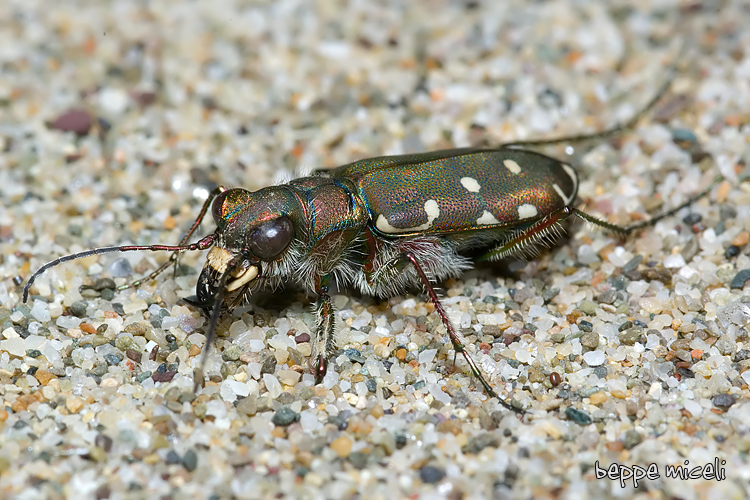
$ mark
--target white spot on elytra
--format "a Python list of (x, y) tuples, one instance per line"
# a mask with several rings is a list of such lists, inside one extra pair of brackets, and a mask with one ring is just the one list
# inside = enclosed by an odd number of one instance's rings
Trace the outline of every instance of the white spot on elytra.
[(519, 174), (522, 170), (518, 163), (516, 161), (509, 159), (503, 160), (503, 164), (511, 173), (515, 174)]
[(523, 219), (535, 217), (539, 214), (536, 207), (530, 204), (523, 204), (518, 206), (518, 214), (520, 219)]
[(469, 177), (462, 177), (460, 180), (461, 185), (470, 192), (479, 192), (481, 186), (477, 180), (473, 178)]
[(569, 206), (571, 201), (572, 201), (571, 198), (566, 196), (563, 191), (557, 183), (553, 183), (553, 187), (557, 193), (561, 198), (564, 202), (566, 206)]
[(495, 225), (500, 223), (492, 214), (485, 210), (482, 214), (482, 216), (477, 219), (476, 222), (477, 225)]
[(566, 164), (562, 163), (561, 165), (563, 169), (570, 177), (575, 190), (576, 190), (578, 181), (577, 175), (573, 168)]
[(428, 219), (426, 223), (421, 225), (409, 228), (399, 228), (392, 226), (382, 214), (379, 215), (376, 221), (376, 226), (381, 232), (389, 234), (422, 231), (430, 228), (434, 220), (438, 218), (440, 214), (440, 209), (436, 200), (430, 199), (425, 202), (424, 209)]
[(426, 201), (424, 209), (428, 217), (428, 224), (432, 225), (431, 224), (440, 214), (440, 210), (437, 201), (433, 199)]
[[(571, 191), (571, 197), (567, 197), (562, 194), (560, 195), (568, 206), (572, 201), (573, 194), (577, 192), (578, 182), (578, 178), (576, 173), (574, 169), (570, 166), (564, 163), (561, 163), (561, 167), (570, 178), (573, 188)], [(561, 190), (558, 185), (558, 194), (560, 194)]]

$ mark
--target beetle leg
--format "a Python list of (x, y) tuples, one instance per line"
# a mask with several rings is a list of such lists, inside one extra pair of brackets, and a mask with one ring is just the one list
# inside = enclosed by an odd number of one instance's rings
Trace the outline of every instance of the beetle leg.
[(609, 231), (623, 235), (628, 235), (637, 230), (654, 225), (658, 221), (671, 216), (708, 194), (714, 186), (723, 180), (723, 176), (717, 176), (709, 186), (702, 191), (678, 206), (655, 216), (647, 220), (626, 226), (617, 225), (591, 215), (575, 207), (567, 206), (560, 209), (522, 230), (514, 237), (479, 257), (477, 261), (497, 260), (512, 255), (525, 252), (534, 252), (533, 245), (541, 243), (546, 244), (550, 237), (554, 239), (562, 230), (561, 222), (571, 216), (575, 216), (585, 221)]
[[(154, 279), (172, 265), (175, 267), (175, 276), (177, 271), (177, 265), (179, 258), (179, 252), (173, 252), (170, 256), (168, 260), (147, 276), (139, 279), (131, 283), (117, 287), (118, 291), (136, 287), (143, 283)], [(185, 245), (189, 239), (200, 225), (208, 210), (214, 198), (226, 190), (223, 186), (219, 186), (211, 191), (203, 205), (201, 211), (188, 232), (183, 238), (179, 245)]]
[(533, 245), (540, 244), (546, 244), (549, 239), (558, 236), (562, 231), (562, 221), (571, 215), (575, 209), (568, 207), (563, 207), (528, 227), (522, 230), (514, 237), (477, 258), (477, 262), (493, 260), (498, 260), (509, 256), (521, 253), (537, 253)]
[(424, 286), (431, 301), (446, 327), (449, 337), (454, 349), (455, 353), (460, 353), (469, 365), (473, 375), (478, 379), (489, 396), (497, 399), (501, 405), (507, 409), (517, 413), (523, 413), (523, 411), (514, 407), (505, 400), (500, 398), (484, 377), (478, 366), (470, 355), (466, 350), (455, 331), (437, 295), (428, 278), (419, 263), (415, 255), (411, 252), (406, 252), (404, 256), (414, 267), (420, 280)]
[(520, 148), (551, 145), (563, 143), (573, 143), (598, 139), (603, 139), (633, 129), (642, 118), (653, 109), (658, 102), (668, 91), (677, 73), (678, 65), (682, 62), (685, 51), (683, 47), (674, 59), (672, 63), (667, 69), (666, 77), (656, 92), (644, 106), (626, 121), (615, 124), (604, 130), (597, 132), (580, 134), (543, 139), (520, 140), (504, 144), (503, 147)]
[(316, 384), (320, 383), (325, 375), (327, 370), (328, 360), (332, 355), (336, 348), (335, 335), (335, 315), (333, 305), (328, 290), (328, 284), (330, 281), (330, 276), (325, 276), (319, 280), (316, 292), (318, 296), (316, 307), (317, 322), (316, 331), (310, 362), (311, 371), (315, 377)]

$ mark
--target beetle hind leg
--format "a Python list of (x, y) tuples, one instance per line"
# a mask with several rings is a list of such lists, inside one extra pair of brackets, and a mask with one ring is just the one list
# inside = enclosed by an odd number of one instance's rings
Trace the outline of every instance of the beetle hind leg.
[(571, 206), (566, 206), (559, 209), (528, 227), (520, 231), (514, 236), (476, 259), (478, 261), (498, 260), (513, 255), (523, 254), (532, 255), (538, 251), (538, 245), (548, 246), (563, 231), (562, 222), (570, 216), (574, 216), (586, 222), (610, 232), (626, 236), (637, 230), (652, 226), (662, 219), (669, 217), (707, 195), (715, 185), (722, 181), (723, 177), (717, 176), (707, 188), (687, 200), (678, 206), (661, 213), (647, 220), (626, 226), (616, 225)]
[(501, 405), (507, 409), (517, 413), (523, 413), (523, 411), (513, 406), (505, 400), (500, 398), (487, 381), (474, 360), (466, 350), (455, 331), (438, 297), (427, 276), (418, 261), (414, 253), (407, 252), (402, 256), (413, 265), (420, 280), (424, 286), (431, 301), (447, 329), (448, 335), (453, 346), (455, 353), (460, 353), (464, 358), (468, 364), (472, 373), (479, 381), (489, 396), (498, 400)]
[(522, 255), (534, 257), (539, 254), (539, 245), (549, 247), (564, 231), (562, 222), (576, 210), (569, 207), (564, 207), (528, 227), (518, 232), (515, 236), (480, 256), (476, 261), (486, 261), (497, 260), (514, 255)]

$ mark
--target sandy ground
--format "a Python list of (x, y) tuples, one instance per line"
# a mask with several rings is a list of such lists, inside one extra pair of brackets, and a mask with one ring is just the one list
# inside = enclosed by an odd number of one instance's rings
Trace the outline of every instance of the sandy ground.
[[(750, 186), (747, 182), (750, 129), (750, 10), (745, 2), (423, 1), (395, 2), (138, 2), (118, 1), (43, 2), (18, 0), (0, 4), (0, 482), (2, 498), (623, 498), (738, 499), (750, 496), (748, 382), (750, 295), (742, 291), (749, 276)], [(76, 251), (118, 244), (176, 244), (193, 222), (209, 190), (218, 185), (257, 190), (306, 169), (329, 168), (370, 157), (597, 132), (629, 118), (647, 103), (667, 79), (671, 88), (631, 131), (612, 137), (540, 149), (573, 165), (580, 177), (578, 207), (616, 224), (636, 222), (683, 202), (721, 174), (725, 179), (701, 201), (624, 240), (577, 222), (560, 242), (537, 258), (486, 265), (441, 284), (447, 312), (494, 390), (526, 412), (519, 417), (488, 398), (460, 356), (456, 358), (434, 308), (420, 291), (387, 299), (367, 298), (343, 286), (335, 292), (339, 346), (322, 385), (307, 372), (314, 299), (296, 288), (255, 298), (246, 306), (222, 315), (202, 390), (193, 394), (193, 372), (205, 348), (206, 317), (180, 299), (193, 295), (204, 254), (186, 254), (176, 276), (170, 271), (134, 290), (113, 290), (152, 271), (169, 255), (144, 252), (91, 257), (60, 265), (40, 276), (26, 305), (21, 302), (22, 283), (44, 262)], [(214, 231), (208, 220), (197, 235)]]

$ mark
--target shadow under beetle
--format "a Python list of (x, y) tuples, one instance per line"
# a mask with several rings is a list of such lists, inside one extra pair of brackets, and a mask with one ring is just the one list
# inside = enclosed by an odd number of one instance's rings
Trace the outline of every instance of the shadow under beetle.
[[(336, 351), (334, 309), (329, 292), (330, 283), (358, 288), (363, 294), (385, 297), (401, 294), (417, 284), (423, 286), (446, 328), (455, 352), (460, 353), (489, 396), (494, 397), (508, 410), (521, 411), (497, 395), (458, 337), (431, 283), (455, 277), (473, 266), (465, 251), (485, 250), (478, 260), (494, 260), (526, 251), (539, 243), (546, 243), (561, 230), (561, 222), (572, 215), (616, 233), (626, 234), (654, 224), (708, 193), (710, 187), (678, 207), (646, 221), (629, 226), (616, 226), (573, 207), (579, 184), (577, 172), (568, 164), (518, 146), (564, 142), (607, 135), (629, 127), (659, 98), (661, 93), (628, 123), (597, 134), (512, 144), (496, 149), (460, 149), (367, 159), (255, 191), (218, 188), (211, 192), (194, 224), (179, 245), (119, 246), (98, 248), (52, 260), (33, 273), (24, 289), (24, 302), (35, 279), (48, 268), (67, 261), (103, 253), (142, 250), (174, 252), (168, 262), (142, 280), (119, 288), (128, 288), (155, 277), (175, 261), (180, 252), (210, 249), (197, 284), (194, 305), (205, 309), (210, 317), (204, 363), (222, 311), (239, 305), (260, 288), (275, 289), (293, 281), (317, 296), (317, 323), (310, 365), (318, 383), (325, 374), (329, 357)], [(209, 209), (217, 225), (215, 232), (194, 243), (187, 244)], [(202, 367), (194, 372), (196, 387), (204, 381)]]

